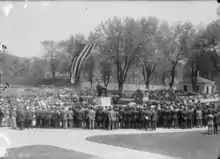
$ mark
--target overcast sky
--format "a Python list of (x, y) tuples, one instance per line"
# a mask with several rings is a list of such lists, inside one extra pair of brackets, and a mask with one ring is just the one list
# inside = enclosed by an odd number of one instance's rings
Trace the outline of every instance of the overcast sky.
[[(87, 35), (91, 29), (93, 29), (102, 21), (113, 16), (130, 16), (136, 18), (146, 16), (155, 16), (162, 20), (167, 20), (168, 22), (183, 21), (190, 21), (195, 24), (203, 23), (206, 24), (217, 18), (216, 13), (216, 9), (218, 5), (216, 1), (208, 2), (155, 2), (127, 2), (55, 2), (49, 4), (40, 2), (29, 2), (28, 8), (24, 9), (24, 2), (13, 2), (13, 8), (11, 13), (8, 17), (1, 13), (0, 18), (1, 29), (0, 30), (0, 42), (4, 42), (8, 47), (8, 49), (12, 54), (24, 57), (41, 56), (43, 52), (40, 42), (44, 40), (60, 40), (67, 39), (72, 34), (81, 33)], [(6, 3), (0, 1), (0, 8)]]

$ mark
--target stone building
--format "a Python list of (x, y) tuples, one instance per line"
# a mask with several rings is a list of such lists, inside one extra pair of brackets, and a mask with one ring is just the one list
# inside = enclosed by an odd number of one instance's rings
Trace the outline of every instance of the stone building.
[[(215, 81), (214, 81), (204, 78), (200, 76), (199, 75), (199, 71), (197, 77), (196, 92), (203, 94), (215, 94), (216, 92), (216, 85)], [(184, 79), (178, 83), (177, 88), (178, 90), (182, 90), (188, 92), (190, 92), (194, 91), (192, 89), (192, 82), (191, 78), (186, 78)]]

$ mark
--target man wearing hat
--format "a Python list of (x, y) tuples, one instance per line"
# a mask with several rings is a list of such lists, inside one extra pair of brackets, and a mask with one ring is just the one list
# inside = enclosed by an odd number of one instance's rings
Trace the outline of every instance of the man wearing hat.
[(153, 108), (152, 115), (152, 130), (155, 131), (156, 130), (156, 126), (158, 119), (158, 117), (157, 112), (155, 108)]
[(11, 128), (13, 129), (17, 129), (16, 116), (16, 114), (15, 109), (12, 109), (11, 114)]
[(190, 109), (188, 110), (187, 111), (187, 128), (190, 128), (191, 130), (192, 126), (193, 116), (193, 111), (194, 110)]
[(67, 116), (69, 128), (73, 128), (73, 122), (74, 114), (72, 110), (72, 109), (69, 108), (68, 113), (67, 111)]
[(108, 114), (109, 118), (108, 130), (114, 130), (115, 129), (114, 125), (115, 127), (116, 115), (116, 114), (112, 107), (110, 107), (109, 110)]
[(96, 123), (96, 127), (99, 129), (103, 128), (102, 127), (102, 114), (101, 107), (99, 106), (97, 111), (96, 112), (96, 120), (95, 118)]
[(187, 112), (186, 107), (184, 107), (182, 113), (182, 125), (183, 127), (181, 128), (186, 129), (187, 127)]
[(25, 127), (25, 111), (22, 109), (21, 108), (18, 112), (20, 113), (17, 115), (19, 120), (19, 124), (20, 128), (19, 126), (20, 130), (23, 130)]
[(89, 125), (89, 129), (95, 129), (95, 121), (96, 113), (93, 109), (91, 105), (90, 104), (88, 113)]
[(64, 107), (61, 113), (62, 123), (63, 128), (66, 129), (68, 128), (67, 115), (67, 111), (65, 109)]
[(218, 125), (218, 132), (220, 128), (220, 111), (219, 108), (217, 113)]
[(218, 124), (219, 126), (218, 119), (218, 112), (216, 111), (214, 111), (214, 121), (213, 119), (214, 123), (214, 134), (218, 134)]
[(2, 126), (2, 120), (4, 115), (2, 109), (0, 107), (0, 126)]

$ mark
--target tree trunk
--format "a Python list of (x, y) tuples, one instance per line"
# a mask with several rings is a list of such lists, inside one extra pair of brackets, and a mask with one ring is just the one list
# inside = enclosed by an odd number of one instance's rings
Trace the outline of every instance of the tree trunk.
[(192, 90), (195, 91), (194, 82), (194, 64), (192, 64), (191, 67), (191, 74), (192, 86)]
[(108, 82), (104, 82), (104, 85), (107, 90), (107, 88), (109, 83)]
[(92, 91), (93, 81), (90, 81), (90, 87)]
[(171, 76), (171, 81), (169, 85), (170, 89), (174, 88), (173, 87), (174, 82), (175, 78), (175, 73), (176, 69), (177, 61), (173, 62), (172, 61), (172, 65)]
[(133, 67), (132, 75), (133, 79), (133, 84), (135, 84), (135, 68)]
[(196, 64), (194, 63), (192, 63), (191, 68), (191, 74), (192, 84), (192, 88), (193, 92), (197, 92), (196, 88), (197, 80), (197, 74), (198, 70)]
[(146, 89), (149, 90), (149, 83), (150, 81), (148, 77), (145, 82)]
[(119, 97), (121, 97), (123, 92), (123, 82), (118, 82), (118, 91)]
[(55, 77), (55, 72), (52, 72), (52, 79), (56, 78)]

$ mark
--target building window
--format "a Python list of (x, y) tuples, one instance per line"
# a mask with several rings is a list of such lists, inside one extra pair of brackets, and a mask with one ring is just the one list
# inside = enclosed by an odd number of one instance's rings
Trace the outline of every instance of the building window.
[(209, 94), (209, 87), (206, 87), (206, 93)]
[(187, 85), (184, 85), (184, 91), (187, 92)]

